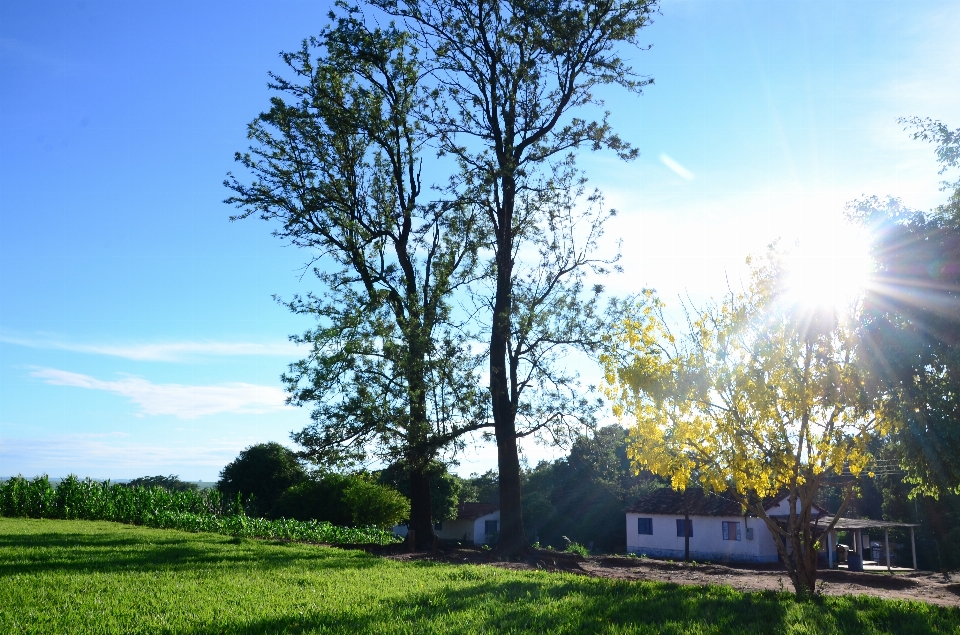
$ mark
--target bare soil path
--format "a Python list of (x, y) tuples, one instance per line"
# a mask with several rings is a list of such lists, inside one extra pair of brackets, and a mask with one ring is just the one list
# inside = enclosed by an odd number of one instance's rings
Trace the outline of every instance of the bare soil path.
[[(778, 565), (750, 565), (688, 564), (651, 559), (616, 556), (592, 556), (587, 558), (565, 553), (542, 550), (533, 551), (526, 561), (502, 561), (488, 551), (459, 547), (442, 547), (433, 552), (403, 553), (383, 553), (384, 557), (399, 560), (429, 560), (454, 564), (485, 564), (513, 569), (560, 571), (610, 579), (655, 581), (692, 585), (724, 584), (742, 591), (792, 591), (792, 585), (784, 569)], [(863, 594), (889, 599), (915, 600), (939, 605), (960, 607), (960, 573), (950, 576), (924, 571), (891, 574), (887, 573), (860, 573), (843, 570), (825, 570), (819, 574), (820, 593), (833, 596)]]

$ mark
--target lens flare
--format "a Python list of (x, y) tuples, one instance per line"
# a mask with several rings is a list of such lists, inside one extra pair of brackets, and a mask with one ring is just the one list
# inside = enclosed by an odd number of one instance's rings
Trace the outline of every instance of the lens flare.
[(871, 262), (866, 234), (848, 226), (837, 226), (829, 235), (803, 241), (787, 254), (786, 263), (787, 270), (786, 289), (788, 299), (801, 308), (812, 310), (830, 309), (836, 312), (842, 312), (860, 300), (868, 285), (871, 271)]

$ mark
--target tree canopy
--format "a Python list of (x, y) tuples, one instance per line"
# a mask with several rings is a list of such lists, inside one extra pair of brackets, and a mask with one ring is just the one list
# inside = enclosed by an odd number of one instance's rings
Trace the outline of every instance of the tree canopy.
[[(960, 271), (960, 180), (954, 183), (943, 181), (943, 190), (952, 191), (948, 202), (926, 213), (907, 208), (900, 199), (871, 197), (849, 203), (848, 215), (867, 229), (871, 238), (871, 253), (877, 269), (864, 297), (863, 332), (860, 354), (879, 390), (879, 413), (894, 426), (896, 448), (901, 464), (907, 471), (907, 480), (914, 485), (913, 493), (937, 496), (947, 491), (960, 492), (960, 417)], [(952, 132), (940, 122), (915, 118), (903, 121), (918, 129), (913, 138), (937, 142), (937, 154), (943, 175), (948, 168), (956, 168), (960, 159), (960, 128)]]
[(221, 472), (217, 487), (228, 501), (238, 496), (245, 498), (254, 497), (248, 505), (250, 513), (263, 516), (269, 513), (283, 492), (306, 478), (306, 473), (296, 453), (279, 443), (270, 442), (253, 445), (241, 451), (237, 458), (225, 466)]
[(172, 475), (165, 476), (161, 475), (140, 477), (132, 480), (125, 484), (129, 487), (161, 487), (168, 490), (178, 492), (197, 490), (199, 487), (197, 483), (182, 481), (178, 475)]
[(312, 424), (292, 437), (315, 463), (341, 465), (373, 458), (388, 463), (403, 460), (410, 476), (411, 522), (420, 543), (429, 544), (433, 537), (428, 471), (441, 452), (458, 444), (464, 434), (487, 426), (486, 411), (464, 329), (452, 306), (452, 296), (477, 278), (478, 214), (454, 196), (444, 199), (444, 181), (422, 183), (423, 149), (431, 144), (434, 133), (414, 116), (413, 109), (423, 98), (424, 65), (409, 35), (396, 27), (368, 28), (356, 10), (348, 10), (318, 37), (307, 40), (299, 51), (282, 54), (290, 78), (273, 73), (271, 108), (249, 125), (252, 148), (236, 158), (255, 178), (249, 185), (233, 177), (225, 183), (236, 193), (228, 201), (243, 210), (236, 219), (256, 214), (279, 225), (274, 234), (309, 251), (322, 292), (288, 302), (290, 310), (317, 318), (317, 327), (291, 339), (311, 347), (308, 357), (290, 366), (284, 377), (292, 404), (312, 406)]
[(479, 303), (489, 314), (489, 391), (498, 455), (501, 519), (499, 551), (509, 556), (526, 548), (521, 507), (521, 475), (517, 442), (520, 437), (542, 433), (549, 438), (569, 425), (591, 423), (591, 404), (583, 399), (574, 376), (556, 364), (565, 347), (592, 345), (592, 297), (581, 297), (585, 269), (601, 270), (614, 259), (594, 255), (608, 213), (598, 196), (588, 197), (586, 205), (577, 198), (583, 182), (572, 161), (579, 148), (609, 148), (625, 160), (637, 154), (613, 132), (605, 114), (593, 119), (581, 111), (603, 106), (595, 91), (610, 83), (638, 93), (651, 80), (637, 76), (616, 48), (632, 44), (657, 7), (656, 0), (614, 0), (547, 3), (531, 0), (371, 0), (373, 4), (399, 19), (429, 58), (434, 89), (421, 111), (421, 119), (435, 131), (439, 150), (459, 162), (461, 191), (486, 220), (484, 246), (492, 251), (488, 292)]
[[(813, 592), (816, 579), (816, 536), (810, 526), (814, 502), (823, 484), (840, 482), (845, 491), (838, 518), (853, 493), (853, 479), (870, 463), (869, 440), (890, 430), (871, 411), (872, 404), (855, 354), (857, 346), (856, 315), (805, 310), (786, 301), (784, 267), (774, 251), (765, 260), (754, 264), (751, 285), (741, 293), (730, 292), (722, 301), (689, 315), (689, 333), (675, 338), (663, 320), (659, 302), (649, 294), (635, 305), (625, 305), (623, 317), (613, 325), (603, 359), (608, 393), (617, 416), (631, 425), (629, 455), (637, 469), (644, 468), (669, 479), (681, 491), (692, 481), (718, 492), (727, 492), (767, 524), (798, 594)], [(790, 509), (788, 520), (781, 524), (767, 514), (764, 505), (770, 498), (786, 494)]]

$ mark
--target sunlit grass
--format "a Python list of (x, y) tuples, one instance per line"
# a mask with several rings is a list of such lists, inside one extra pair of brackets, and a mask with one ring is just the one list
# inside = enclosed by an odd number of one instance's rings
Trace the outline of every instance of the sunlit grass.
[(614, 581), (564, 574), (512, 571), (490, 566), (459, 566), (424, 563), (401, 563), (357, 552), (290, 543), (266, 542), (102, 522), (0, 519), (0, 633), (663, 633), (956, 633), (960, 628), (960, 611), (911, 602), (829, 597), (817, 602), (797, 603), (787, 594), (743, 593), (724, 586), (702, 587)]

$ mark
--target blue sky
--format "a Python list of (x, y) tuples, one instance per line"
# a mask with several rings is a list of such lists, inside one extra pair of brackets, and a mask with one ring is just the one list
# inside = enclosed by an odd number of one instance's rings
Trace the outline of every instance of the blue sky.
[[(312, 278), (300, 276), (305, 254), (279, 244), (262, 221), (229, 222), (222, 180), (245, 143), (245, 125), (268, 105), (267, 71), (280, 69), (279, 51), (292, 49), (326, 23), (326, 2), (0, 2), (0, 475), (41, 473), (120, 478), (171, 472), (191, 480), (215, 480), (221, 467), (250, 443), (287, 438), (308, 422), (308, 411), (284, 407), (279, 375), (297, 355), (285, 337), (310, 326), (270, 300), (315, 288)], [(952, 27), (960, 22), (960, 2), (886, 2), (881, 0), (818, 2), (665, 0), (656, 22), (641, 35), (651, 50), (627, 52), (640, 72), (656, 78), (641, 98), (608, 91), (612, 123), (642, 152), (639, 160), (625, 165), (603, 154), (583, 156), (582, 165), (619, 213), (608, 236), (624, 239), (624, 274), (606, 282), (618, 294), (653, 285), (669, 304), (684, 294), (698, 301), (718, 294), (744, 274), (743, 259), (776, 238), (806, 243), (839, 269), (853, 238), (841, 219), (844, 202), (865, 194), (894, 195), (923, 210), (942, 201), (932, 147), (909, 139), (895, 118), (918, 115), (960, 126), (960, 41)], [(463, 458), (459, 472), (482, 471), (496, 465), (490, 446)], [(549, 450), (527, 446), (529, 460), (552, 455)]]

